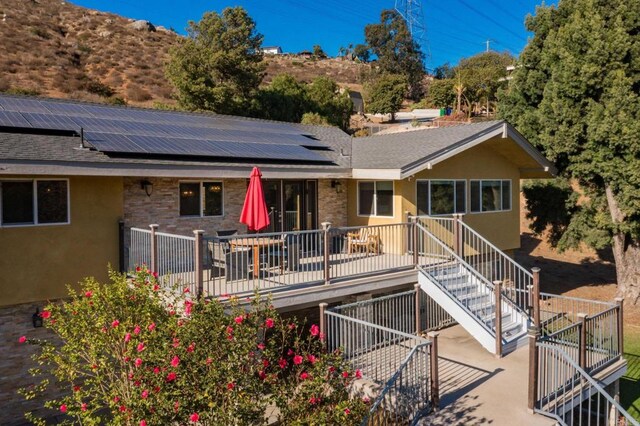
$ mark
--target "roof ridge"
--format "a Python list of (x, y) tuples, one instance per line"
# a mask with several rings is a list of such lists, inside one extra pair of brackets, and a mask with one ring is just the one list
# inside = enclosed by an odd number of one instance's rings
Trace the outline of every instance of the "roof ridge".
[(492, 120), (489, 120), (471, 123), (466, 123), (462, 122), (454, 125), (434, 128), (433, 127), (413, 130), (406, 132), (398, 132), (392, 133), (376, 134), (359, 138), (355, 138), (355, 140), (361, 140), (386, 137), (395, 136), (411, 133), (442, 131), (449, 129), (464, 127), (474, 126), (491, 123), (493, 125), (500, 123), (504, 123), (507, 121), (503, 119), (496, 119)]

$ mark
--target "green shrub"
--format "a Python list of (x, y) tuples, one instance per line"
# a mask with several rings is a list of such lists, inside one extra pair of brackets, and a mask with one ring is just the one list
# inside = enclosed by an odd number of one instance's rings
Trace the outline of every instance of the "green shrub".
[(89, 80), (84, 84), (84, 89), (88, 92), (102, 97), (109, 98), (115, 94), (115, 91), (109, 86), (99, 81), (93, 80)]
[(31, 88), (13, 87), (6, 91), (6, 93), (15, 95), (19, 95), (36, 96), (40, 95), (40, 91), (36, 89)]
[[(68, 393), (64, 398), (46, 401), (45, 406), (64, 416), (67, 423), (132, 425), (189, 424), (221, 425), (242, 424), (265, 424), (269, 418), (283, 424), (359, 424), (368, 406), (361, 398), (349, 394), (352, 381), (360, 372), (350, 371), (338, 353), (325, 353), (317, 326), (306, 327), (295, 320), (284, 319), (268, 304), (255, 297), (249, 307), (243, 307), (237, 299), (191, 301), (187, 295), (176, 288), (164, 289), (149, 271), (139, 270), (133, 279), (111, 272), (111, 281), (107, 286), (88, 278), (78, 293), (70, 289), (70, 300), (48, 305), (41, 314), (46, 324), (63, 342), (61, 346), (22, 337), (20, 341), (40, 345), (42, 351), (34, 357), (40, 364), (46, 366)], [(49, 382), (45, 377), (40, 385), (20, 390), (28, 399), (40, 392), (46, 393)], [(30, 422), (44, 423), (27, 413)], [(37, 377), (41, 370), (33, 370)]]

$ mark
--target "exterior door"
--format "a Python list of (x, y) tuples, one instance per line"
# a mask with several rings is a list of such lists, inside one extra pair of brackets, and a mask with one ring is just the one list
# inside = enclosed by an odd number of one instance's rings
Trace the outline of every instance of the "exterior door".
[(312, 229), (317, 229), (317, 181), (313, 180), (263, 180), (263, 188), (271, 225), (264, 231), (269, 232), (282, 232)]

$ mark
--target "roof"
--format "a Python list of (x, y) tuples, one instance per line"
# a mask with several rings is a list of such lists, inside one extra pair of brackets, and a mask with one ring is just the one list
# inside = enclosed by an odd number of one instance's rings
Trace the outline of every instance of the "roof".
[[(84, 116), (45, 115), (46, 121), (37, 123), (39, 105), (32, 103), (43, 99), (0, 95), (0, 173), (42, 173), (46, 171), (58, 174), (119, 174), (125, 176), (135, 173), (139, 175), (149, 168), (155, 173), (168, 173), (167, 176), (189, 176), (207, 167), (220, 174), (233, 175), (230, 170), (237, 169), (238, 176), (243, 176), (255, 165), (262, 166), (265, 176), (276, 177), (297, 171), (321, 176), (344, 177), (350, 176), (351, 141), (348, 135), (336, 127), (308, 125), (212, 114), (165, 111), (58, 100), (45, 100), (47, 105), (76, 112), (79, 108)], [(182, 151), (174, 155), (164, 152), (119, 152), (107, 145), (105, 150), (95, 141), (112, 130), (104, 130), (104, 124), (123, 124), (125, 129), (131, 128), (134, 136), (151, 140), (164, 138), (179, 144), (190, 142), (189, 136), (175, 136), (171, 139), (162, 134), (163, 129), (171, 130), (178, 121), (181, 129), (192, 130), (196, 133), (213, 132), (221, 138), (218, 144), (224, 148), (223, 155), (193, 155), (182, 146)], [(79, 149), (82, 145), (76, 123), (77, 119), (84, 120), (89, 127), (83, 129), (88, 142), (83, 143), (91, 149)], [(235, 155), (233, 147), (240, 144), (251, 148)], [(21, 128), (6, 126), (13, 122), (24, 123)], [(142, 136), (136, 133), (140, 124), (144, 125)], [(160, 115), (161, 121), (144, 120), (147, 116), (155, 119)], [(140, 123), (128, 116), (143, 117)], [(3, 109), (8, 103), (13, 103), (12, 109)], [(192, 129), (184, 121), (196, 123)], [(53, 130), (46, 128), (54, 120)], [(290, 150), (297, 150), (295, 155), (288, 155)], [(297, 157), (299, 151), (310, 153)], [(93, 116), (86, 115), (85, 110), (91, 111)], [(110, 136), (121, 138), (123, 133)], [(277, 157), (284, 150), (285, 156)], [(279, 139), (289, 141), (280, 144)], [(224, 155), (227, 150), (233, 155)], [(101, 117), (99, 113), (105, 113), (106, 117)], [(134, 165), (141, 170), (135, 171)]]
[(384, 177), (395, 179), (401, 179), (409, 176), (421, 170), (430, 168), (434, 165), (478, 144), (496, 137), (511, 139), (523, 149), (536, 162), (540, 169), (549, 174), (555, 173), (553, 165), (545, 158), (521, 135), (508, 123), (502, 119), (433, 129), (428, 129), (360, 138), (354, 139), (352, 149), (352, 165), (354, 177), (367, 178)]

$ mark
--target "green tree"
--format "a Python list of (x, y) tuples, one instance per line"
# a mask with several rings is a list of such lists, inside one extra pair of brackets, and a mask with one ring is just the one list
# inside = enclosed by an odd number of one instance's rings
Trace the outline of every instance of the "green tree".
[(250, 100), (254, 96), (263, 77), (263, 70), (261, 46), (263, 36), (256, 32), (255, 23), (242, 7), (225, 8), (221, 14), (214, 12), (206, 12), (199, 22), (190, 21), (187, 29), (188, 35), (179, 42), (170, 52), (170, 59), (166, 66), (166, 74), (176, 90), (177, 99), (181, 107), (192, 110), (208, 110), (228, 114), (244, 114)]
[(446, 107), (454, 105), (456, 98), (454, 87), (454, 79), (435, 79), (428, 85), (428, 93), (426, 99), (426, 103), (431, 106), (437, 108)]
[(327, 118), (330, 124), (341, 127), (343, 129), (348, 128), (350, 116), (353, 109), (353, 105), (349, 95), (349, 90), (344, 90), (341, 94), (340, 88), (335, 81), (327, 77), (317, 77), (307, 88), (307, 99), (309, 103), (309, 112), (315, 112), (322, 116)]
[(455, 74), (455, 67), (453, 67), (447, 62), (435, 68), (434, 71), (433, 75), (435, 79), (443, 80), (444, 79), (450, 79), (454, 78)]
[(353, 54), (356, 58), (362, 62), (367, 63), (370, 61), (371, 52), (370, 51), (367, 45), (363, 44), (356, 44), (353, 50)]
[(561, 2), (556, 6), (537, 7), (536, 16), (527, 18), (526, 26), (534, 35), (522, 53), (508, 89), (500, 93), (500, 114), (511, 122), (555, 163), (562, 177), (578, 184), (585, 195), (579, 202), (569, 202), (569, 218), (557, 243), (560, 250), (585, 242), (597, 248), (612, 247), (615, 260), (619, 295), (626, 297), (627, 302), (637, 304), (640, 298), (640, 98), (640, 37), (638, 32), (640, 17), (640, 0), (574, 0)]
[(490, 104), (496, 101), (496, 95), (499, 88), (507, 85), (506, 77), (507, 73), (506, 69), (508, 65), (513, 65), (515, 61), (514, 57), (508, 53), (488, 52), (484, 52), (468, 58), (461, 59), (455, 70), (462, 78), (465, 88), (465, 95), (469, 103), (474, 103), (478, 106), (483, 105), (487, 107), (487, 113), (490, 109)]
[(365, 39), (372, 53), (377, 57), (379, 69), (382, 74), (395, 74), (405, 76), (409, 86), (408, 96), (414, 100), (419, 100), (424, 94), (423, 79), (426, 73), (424, 66), (424, 56), (418, 44), (414, 41), (403, 17), (394, 10), (384, 10), (381, 14), (381, 22), (365, 26)]
[(327, 54), (324, 51), (320, 45), (314, 45), (313, 48), (313, 56), (320, 59), (324, 59), (327, 58)]
[(310, 108), (306, 96), (306, 89), (305, 85), (299, 82), (292, 76), (288, 74), (279, 74), (274, 78), (268, 87), (259, 91), (258, 95), (253, 108), (253, 115), (257, 117), (281, 121), (296, 122), (300, 122), (304, 113)]
[(310, 112), (306, 112), (308, 113), (304, 113), (300, 122), (303, 124), (314, 125), (329, 125), (329, 123), (326, 117), (319, 115), (321, 114)]
[(402, 75), (384, 74), (367, 87), (368, 98), (365, 105), (368, 111), (372, 113), (387, 114), (391, 114), (391, 121), (395, 121), (395, 114), (400, 109), (407, 92), (407, 81), (406, 77)]

